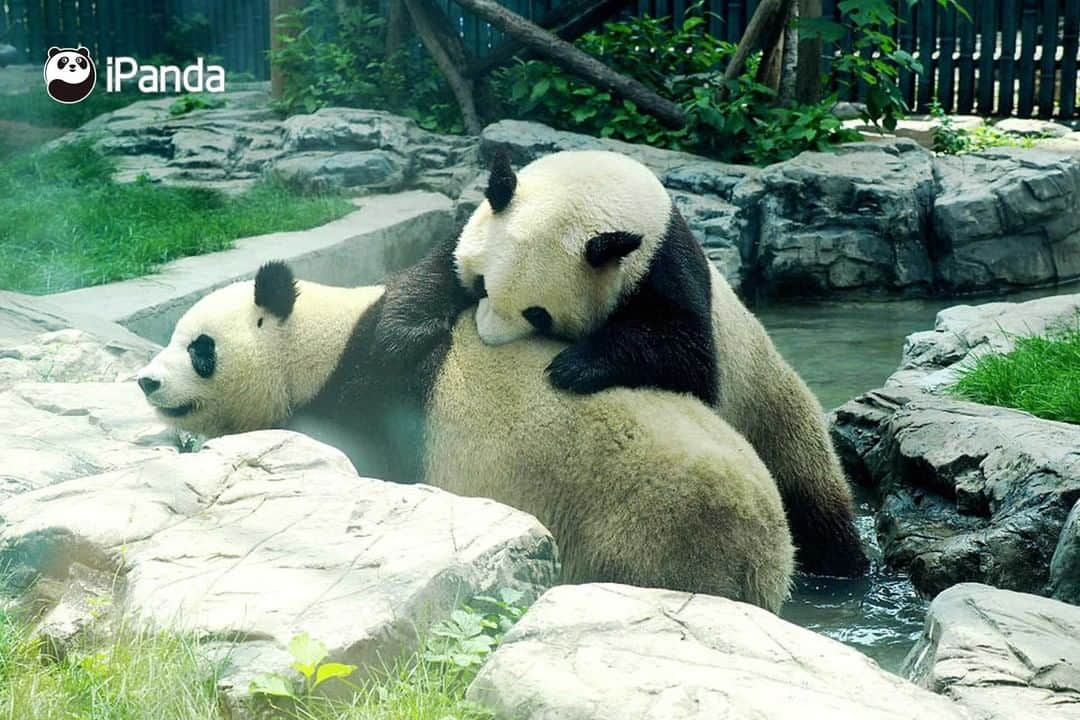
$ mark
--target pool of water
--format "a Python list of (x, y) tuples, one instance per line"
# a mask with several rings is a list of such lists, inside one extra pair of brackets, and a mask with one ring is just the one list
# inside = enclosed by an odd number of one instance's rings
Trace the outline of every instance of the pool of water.
[[(767, 328), (777, 347), (813, 390), (826, 409), (833, 408), (870, 389), (878, 387), (898, 366), (905, 336), (915, 331), (932, 329), (937, 311), (964, 302), (920, 300), (870, 303), (799, 303), (758, 306), (753, 309)], [(792, 599), (781, 612), (786, 619), (852, 646), (877, 660), (883, 668), (896, 672), (922, 629), (927, 604), (904, 575), (883, 568), (874, 530), (874, 508), (867, 493), (857, 491), (857, 524), (874, 567), (866, 577), (857, 580), (799, 577)], [(1079, 290), (1074, 287), (1012, 294), (1003, 300), (1018, 301)], [(993, 300), (989, 299), (972, 300), (974, 304)]]

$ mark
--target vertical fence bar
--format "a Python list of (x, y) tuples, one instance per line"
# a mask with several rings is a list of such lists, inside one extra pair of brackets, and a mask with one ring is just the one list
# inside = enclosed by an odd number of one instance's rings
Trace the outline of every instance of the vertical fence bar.
[(723, 17), (723, 0), (708, 0), (704, 8), (708, 13), (706, 17), (708, 31), (711, 36), (721, 39), (725, 37)]
[(975, 69), (973, 60), (975, 40), (974, 27), (977, 17), (974, 0), (963, 0), (963, 6), (971, 19), (961, 24), (959, 30), (958, 90), (957, 97), (956, 112), (960, 114), (970, 114), (974, 104), (974, 79)]
[(1018, 21), (1018, 6), (1016, 0), (1002, 0), (1001, 9), (1001, 26), (1002, 30), (1001, 47), (1001, 53), (999, 61), (999, 99), (997, 111), (1001, 115), (1005, 116), (1012, 115), (1015, 99), (1016, 45)]
[(39, 63), (45, 60), (45, 52), (48, 46), (43, 44), (46, 33), (40, 0), (28, 0), (26, 17), (28, 42), (31, 62)]
[(0, 0), (0, 38), (7, 38), (9, 26), (7, 13), (7, 9), (4, 2)]
[(936, 37), (935, 32), (935, 17), (937, 6), (936, 0), (920, 0), (918, 8), (919, 45), (918, 50), (918, 58), (923, 67), (923, 71), (919, 78), (917, 98), (917, 109), (921, 112), (927, 111), (934, 97), (934, 81), (936, 61), (934, 55)]
[(42, 12), (44, 32), (44, 39), (43, 46), (47, 48), (52, 46), (67, 47), (65, 40), (61, 31), (61, 21), (59, 3), (57, 0), (46, 0), (42, 3)]
[(75, 8), (75, 0), (61, 0), (60, 19), (61, 31), (66, 43), (77, 45), (82, 44), (89, 48), (82, 40), (78, 33)]
[(1034, 109), (1035, 91), (1035, 47), (1037, 43), (1036, 33), (1038, 5), (1039, 0), (1023, 0), (1023, 6), (1021, 24), (1020, 80), (1018, 111), (1018, 115), (1023, 118), (1030, 118)]
[(1058, 0), (1043, 0), (1041, 64), (1039, 83), (1039, 118), (1049, 118), (1053, 116), (1056, 85), (1056, 60), (1058, 40), (1058, 29), (1057, 14)]
[(1073, 117), (1077, 109), (1077, 55), (1080, 48), (1080, 0), (1066, 0), (1064, 18), (1062, 76), (1060, 106), (1060, 117), (1067, 120)]
[[(905, 0), (901, 0), (898, 7), (899, 29), (899, 48), (914, 56), (916, 48), (915, 21), (913, 9)], [(899, 81), (901, 93), (906, 105), (912, 109), (915, 105), (915, 73), (905, 70), (900, 73)]]
[(26, 55), (25, 59), (32, 63), (43, 62), (45, 58), (40, 58), (30, 55), (28, 35), (26, 23), (26, 11), (25, 0), (10, 0), (8, 10), (8, 19), (11, 44), (15, 46), (21, 54)]
[(997, 43), (997, 21), (996, 10), (997, 0), (985, 0), (981, 4), (978, 71), (978, 110), (981, 115), (986, 116), (992, 115), (994, 110), (994, 62)]
[(952, 112), (955, 105), (955, 61), (957, 12), (955, 7), (950, 7), (944, 11), (941, 17), (939, 73), (939, 81), (937, 97), (941, 105), (946, 112)]

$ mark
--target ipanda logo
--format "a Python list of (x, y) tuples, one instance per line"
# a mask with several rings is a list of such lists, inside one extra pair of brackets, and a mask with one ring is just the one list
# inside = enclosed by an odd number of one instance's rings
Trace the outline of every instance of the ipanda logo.
[[(195, 63), (184, 68), (174, 65), (140, 65), (134, 57), (107, 57), (106, 64), (106, 92), (122, 92), (125, 81), (136, 80), (138, 91), (148, 94), (171, 92), (202, 92), (219, 93), (225, 91), (225, 69), (218, 65), (205, 65), (203, 58), (197, 58)], [(79, 45), (77, 48), (49, 48), (44, 71), (46, 90), (51, 98), (65, 104), (76, 104), (88, 97), (96, 85), (97, 69), (86, 48)]]

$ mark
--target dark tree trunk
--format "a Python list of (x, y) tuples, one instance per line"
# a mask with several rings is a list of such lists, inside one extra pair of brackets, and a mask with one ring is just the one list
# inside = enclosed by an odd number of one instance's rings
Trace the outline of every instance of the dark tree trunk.
[(615, 72), (593, 57), (491, 0), (458, 0), (458, 4), (478, 15), (499, 29), (521, 42), (526, 48), (560, 66), (569, 72), (632, 102), (641, 110), (655, 116), (668, 127), (681, 128), (686, 124), (686, 116), (678, 105), (662, 97), (638, 81)]
[[(538, 24), (553, 33), (566, 42), (572, 42), (585, 33), (597, 27), (613, 16), (627, 4), (628, 0), (573, 0), (557, 7), (540, 19)], [(476, 76), (483, 75), (498, 67), (508, 64), (516, 56), (527, 57), (531, 55), (517, 39), (509, 38), (493, 49), (486, 57), (479, 59), (469, 74)]]
[(465, 76), (463, 70), (471, 64), (471, 55), (460, 36), (454, 31), (448, 18), (432, 0), (403, 0), (411, 16), (418, 35), (446, 80), (459, 105), (466, 131), (473, 135), (478, 135), (483, 127), (476, 103), (476, 87), (472, 78)]
[[(798, 55), (796, 89), (796, 100), (801, 104), (813, 104), (819, 102), (821, 98), (821, 60), (823, 49), (821, 37), (809, 37), (803, 34), (798, 43)], [(798, 0), (798, 12), (800, 18), (820, 18), (823, 12), (822, 5), (822, 0)]]
[(781, 58), (781, 40), (794, 0), (762, 0), (758, 6), (741, 38), (725, 72), (725, 80), (733, 80), (744, 73), (747, 59), (756, 48), (762, 48), (763, 54), (758, 73), (758, 80), (775, 77), (778, 83)]
[[(277, 27), (276, 18), (291, 11), (302, 8), (304, 4), (303, 0), (270, 0), (270, 47), (272, 52), (281, 50), (284, 44), (280, 41), (281, 36), (290, 34)], [(286, 75), (277, 64), (271, 63), (271, 96), (273, 100), (281, 100), (288, 79)]]

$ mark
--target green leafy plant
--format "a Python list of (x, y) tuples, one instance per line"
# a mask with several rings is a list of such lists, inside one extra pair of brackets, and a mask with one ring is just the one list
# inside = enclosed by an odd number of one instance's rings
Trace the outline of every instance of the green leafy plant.
[(669, 19), (643, 16), (605, 24), (600, 32), (587, 33), (576, 42), (577, 46), (619, 71), (633, 76), (659, 93), (676, 101), (687, 112), (688, 125), (679, 131), (670, 130), (626, 100), (617, 100), (608, 92), (592, 86), (541, 60), (522, 61), (497, 73), (494, 83), (511, 115), (579, 132), (706, 154), (726, 161), (766, 163), (787, 159), (805, 150), (820, 150), (839, 142), (858, 140), (858, 134), (848, 130), (830, 113), (835, 97), (809, 107), (777, 108), (775, 92), (754, 80), (759, 58), (752, 57), (745, 75), (726, 82), (722, 73), (735, 48), (733, 44), (718, 40), (708, 32), (707, 16), (695, 5), (680, 25), (672, 29)]
[(278, 108), (287, 114), (308, 113), (329, 105), (381, 109), (410, 117), (429, 130), (452, 133), (462, 133), (463, 125), (457, 105), (433, 62), (415, 46), (404, 47), (389, 57), (385, 57), (385, 22), (375, 2), (369, 0), (339, 9), (333, 0), (313, 0), (301, 8), (274, 18), (282, 47), (270, 53), (270, 61), (282, 69), (286, 82)]
[(171, 115), (177, 116), (186, 114), (197, 110), (208, 109), (213, 109), (222, 107), (227, 103), (224, 99), (202, 94), (184, 94), (177, 98), (170, 106), (169, 110)]
[(931, 105), (931, 115), (938, 123), (933, 132), (933, 151), (943, 154), (955, 155), (979, 152), (996, 147), (1015, 147), (1030, 148), (1036, 146), (1039, 140), (1046, 136), (1023, 136), (1005, 131), (987, 123), (970, 129), (957, 126), (954, 118), (945, 112), (936, 98)]
[(425, 661), (441, 668), (467, 686), (484, 662), (501, 640), (503, 636), (525, 612), (525, 608), (519, 605), (522, 595), (518, 590), (502, 589), (498, 598), (487, 596), (478, 596), (452, 613), (449, 618), (434, 625), (422, 656)]
[[(852, 39), (851, 51), (840, 54), (835, 60), (832, 67), (840, 82), (849, 88), (861, 82), (865, 85), (865, 109), (862, 114), (864, 120), (891, 132), (909, 111), (901, 93), (898, 80), (902, 72), (923, 73), (923, 67), (910, 53), (899, 48), (894, 31), (900, 20), (896, 13), (894, 0), (841, 0), (837, 6), (842, 15), (840, 22), (824, 18), (807, 18), (800, 21), (800, 34), (809, 37), (819, 37), (826, 42), (837, 42), (850, 32)], [(970, 17), (963, 5), (956, 0), (935, 0), (943, 8), (954, 7), (969, 21)], [(915, 5), (919, 0), (903, 0), (910, 6)]]
[(264, 674), (253, 680), (249, 689), (251, 694), (278, 697), (298, 698), (312, 695), (319, 686), (330, 680), (347, 678), (356, 670), (356, 666), (337, 662), (324, 662), (329, 653), (325, 645), (304, 632), (297, 635), (289, 642), (288, 649), (293, 658), (291, 666), (303, 676), (304, 680), (302, 693), (298, 695), (289, 679), (277, 673)]

